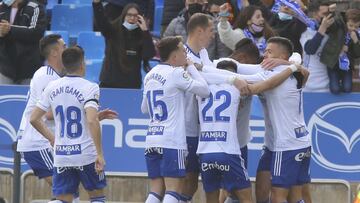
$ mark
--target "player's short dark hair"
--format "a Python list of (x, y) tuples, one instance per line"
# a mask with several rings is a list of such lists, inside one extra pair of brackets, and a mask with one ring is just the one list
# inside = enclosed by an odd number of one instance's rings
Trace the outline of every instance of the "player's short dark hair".
[(224, 60), (217, 63), (217, 68), (220, 69), (228, 70), (233, 72), (237, 72), (237, 64), (234, 62), (230, 60)]
[(238, 42), (236, 43), (234, 53), (244, 53), (248, 56), (252, 58), (257, 61), (261, 60), (260, 59), (260, 55), (258, 47), (254, 44), (252, 40), (248, 38), (243, 38), (245, 39), (242, 39)]
[(52, 46), (58, 43), (58, 40), (62, 38), (61, 35), (57, 34), (49, 34), (51, 35), (44, 36), (44, 37), (40, 39), (39, 46), (40, 52), (43, 57), (47, 58), (49, 56)]
[(83, 49), (79, 46), (74, 46), (64, 50), (62, 54), (62, 62), (67, 72), (70, 73), (76, 72), (81, 66), (84, 61), (84, 53)]
[(175, 51), (179, 48), (178, 46), (181, 41), (182, 43), (182, 37), (180, 36), (172, 36), (168, 37), (165, 37), (161, 39), (157, 46), (158, 48), (161, 61), (167, 61), (169, 58), (171, 53)]
[(288, 54), (288, 56), (291, 56), (293, 52), (294, 47), (292, 42), (288, 39), (283, 37), (274, 37), (270, 38), (267, 42), (268, 44), (271, 43), (277, 44), (283, 48)]
[(203, 29), (207, 28), (209, 25), (211, 20), (212, 20), (210, 16), (202, 13), (194, 13), (190, 18), (187, 24), (187, 29), (188, 33), (192, 33), (195, 29), (199, 27)]

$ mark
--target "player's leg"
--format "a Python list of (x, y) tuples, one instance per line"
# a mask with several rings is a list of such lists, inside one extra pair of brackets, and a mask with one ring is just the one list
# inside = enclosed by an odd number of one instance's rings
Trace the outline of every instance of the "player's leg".
[(56, 198), (58, 200), (70, 203), (73, 201), (73, 194), (77, 192), (79, 187), (80, 179), (77, 172), (75, 168), (69, 167), (54, 167), (53, 182), (52, 188), (53, 194)]
[(206, 194), (206, 203), (218, 203), (219, 194), (219, 190), (214, 190), (216, 191), (208, 192)]
[[(228, 192), (225, 190), (220, 190), (220, 199), (219, 197), (220, 202), (229, 203), (239, 203), (239, 201), (237, 197), (234, 193)], [(248, 148), (246, 144), (245, 146), (240, 148), (241, 154), (241, 156), (244, 161), (245, 168), (247, 169), (248, 157)], [(223, 199), (222, 196), (222, 195), (226, 195), (225, 198), (227, 199)]]
[(96, 172), (95, 167), (95, 163), (92, 163), (87, 165), (79, 167), (76, 170), (82, 184), (87, 192), (88, 192), (90, 200), (91, 203), (104, 203), (106, 200), (104, 189), (107, 186), (106, 181), (105, 172), (103, 171), (99, 173)]
[[(302, 194), (302, 185), (294, 185), (296, 186), (292, 186), (289, 191), (288, 197), (287, 199), (289, 203), (298, 203), (298, 200), (302, 200), (303, 199)], [(305, 203), (300, 201), (299, 203)]]
[(164, 195), (165, 189), (165, 185), (163, 177), (161, 175), (161, 171), (160, 167), (161, 163), (163, 150), (160, 148), (147, 148), (149, 149), (145, 149), (145, 155), (146, 163), (148, 174), (148, 176), (150, 180), (150, 191), (146, 200), (145, 203), (160, 203), (162, 200)]
[(295, 186), (291, 187), (289, 197), (289, 202), (294, 203), (311, 203), (311, 196), (309, 187), (309, 183), (311, 182), (309, 167), (310, 168), (311, 149), (310, 147), (304, 149), (296, 154), (295, 159), (299, 164), (300, 162), (299, 172), (297, 177), (297, 181)]
[(305, 203), (312, 203), (310, 188), (310, 184), (308, 183), (306, 184), (304, 184), (302, 188), (302, 193), (303, 199)]
[[(287, 202), (287, 198), (289, 193), (289, 189), (293, 186), (293, 194), (292, 201), (297, 202), (302, 202), (302, 190), (299, 185), (303, 185), (302, 181), (305, 181), (305, 177), (303, 178), (301, 177), (301, 173), (303, 166), (303, 161), (306, 159), (307, 153), (311, 153), (307, 147), (302, 149), (274, 152), (271, 165), (272, 180), (271, 201), (274, 203), (280, 203)], [(308, 169), (304, 172), (308, 175)]]
[(198, 145), (198, 137), (186, 137), (188, 149), (188, 154), (186, 160), (186, 176), (184, 182), (184, 186), (182, 189), (182, 197), (188, 201), (190, 201), (197, 190), (198, 188), (199, 175), (200, 171), (199, 158), (196, 152)]
[(36, 176), (40, 179), (44, 179), (50, 186), (52, 185), (53, 165), (53, 157), (51, 153), (50, 154), (49, 149), (42, 149), (44, 150), (25, 152), (21, 153), (24, 159), (33, 171), (35, 176)]
[(185, 158), (187, 154), (187, 150), (179, 149), (171, 149), (163, 148), (163, 156), (161, 162), (161, 174), (164, 178), (166, 191), (163, 202), (166, 203), (178, 203), (181, 199), (181, 192), (182, 188), (183, 180), (186, 174), (185, 167)]
[(224, 169), (226, 170), (222, 170), (223, 182), (224, 186), (227, 191), (231, 191), (237, 198), (241, 203), (251, 203), (252, 201), (251, 183), (248, 174), (247, 170), (245, 166), (245, 162), (243, 158), (239, 155), (227, 154), (224, 153), (223, 156), (223, 162), (222, 162), (224, 166), (228, 166), (229, 167)]
[(255, 186), (256, 202), (259, 203), (270, 203), (271, 180), (271, 176), (270, 169), (272, 157), (272, 152), (269, 150), (264, 146), (262, 152), (262, 154), (260, 158), (257, 170)]
[(219, 190), (221, 187), (221, 173), (215, 163), (216, 162), (218, 161), (219, 153), (210, 153), (206, 154), (201, 154), (199, 155), (199, 159), (201, 167), (200, 171), (203, 185), (203, 188), (206, 194), (206, 201), (207, 203), (211, 202), (215, 202), (217, 203), (219, 199)]

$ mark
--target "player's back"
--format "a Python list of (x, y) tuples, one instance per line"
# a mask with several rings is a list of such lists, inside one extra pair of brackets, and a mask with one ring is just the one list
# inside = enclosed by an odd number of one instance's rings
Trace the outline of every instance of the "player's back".
[[(35, 151), (43, 149), (50, 148), (51, 147), (49, 141), (45, 138), (35, 129), (34, 129), (30, 123), (30, 117), (32, 111), (36, 105), (37, 101), (41, 99), (41, 95), (43, 91), (50, 82), (60, 78), (60, 76), (54, 69), (49, 66), (42, 66), (35, 72), (33, 77), (30, 83), (30, 87), (29, 87), (27, 104), (23, 113), (21, 122), (18, 133), (18, 141), (17, 150), (22, 152), (29, 151)], [(48, 127), (52, 129), (54, 124), (52, 121), (45, 120)]]
[(146, 141), (147, 147), (159, 147), (177, 149), (186, 149), (185, 130), (184, 105), (185, 94), (186, 84), (191, 79), (182, 68), (175, 68), (169, 65), (163, 64), (159, 64), (150, 71), (146, 76), (144, 80), (144, 96), (146, 97), (148, 109), (150, 116), (150, 121)]
[(240, 149), (238, 141), (236, 123), (240, 99), (240, 92), (234, 87), (227, 84), (223, 84), (219, 85), (210, 85), (209, 87), (211, 94), (209, 98), (205, 99), (201, 98), (197, 98), (199, 107), (199, 116), (201, 132), (200, 133), (199, 144), (197, 152), (198, 154), (207, 153), (224, 152), (230, 154), (240, 154)]
[(85, 106), (90, 102), (94, 102), (98, 103), (99, 95), (99, 89), (98, 85), (77, 76), (67, 76), (52, 82), (51, 82), (45, 90), (44, 94), (47, 98), (51, 107), (55, 122), (55, 151), (54, 166), (58, 167), (65, 166), (80, 166), (89, 164), (95, 161), (96, 157), (96, 150), (92, 139), (86, 119)]
[(303, 113), (303, 98), (302, 89), (297, 89), (297, 81), (295, 77), (291, 76), (277, 87), (271, 90), (264, 92), (271, 122), (273, 129), (274, 137), (273, 139), (274, 145), (272, 150), (277, 151), (291, 150), (303, 148), (310, 146), (310, 137), (307, 131)]

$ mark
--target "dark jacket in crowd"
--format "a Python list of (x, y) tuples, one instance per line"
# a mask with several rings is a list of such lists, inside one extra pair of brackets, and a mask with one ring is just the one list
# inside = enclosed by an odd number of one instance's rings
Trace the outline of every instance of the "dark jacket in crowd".
[(294, 46), (294, 52), (301, 54), (303, 53), (303, 49), (300, 42), (300, 38), (303, 32), (306, 31), (307, 27), (305, 24), (296, 18), (294, 16), (292, 20), (280, 20), (277, 14), (273, 14), (273, 15), (270, 21), (270, 25), (279, 36), (289, 39), (293, 44)]
[[(43, 5), (34, 0), (29, 1), (25, 0), (19, 6), (15, 19), (8, 34), (4, 37), (0, 37), (0, 72), (4, 75), (14, 80), (14, 82), (32, 77), (34, 72), (43, 64), (43, 60), (40, 55), (39, 46), (39, 41), (42, 37), (46, 29), (47, 23), (45, 12)], [(4, 4), (0, 4), (0, 21), (3, 20), (10, 22), (10, 18), (11, 8)]]
[(323, 50), (320, 57), (320, 61), (325, 64), (328, 68), (335, 68), (339, 60), (339, 56), (341, 52), (345, 42), (345, 38), (346, 30), (345, 26), (346, 26), (343, 20), (340, 15), (336, 15), (334, 24), (330, 26), (326, 33), (329, 37), (329, 39), (324, 46)]
[(111, 23), (104, 17), (104, 10), (101, 3), (93, 3), (95, 20), (98, 27), (105, 38), (106, 45), (105, 50), (105, 56), (100, 76), (100, 86), (104, 87), (123, 88), (141, 88), (141, 63), (144, 59), (146, 61), (152, 58), (155, 54), (155, 49), (150, 32), (148, 31), (142, 31), (140, 28), (130, 31), (123, 26), (120, 17)]
[(183, 10), (185, 6), (184, 2), (186, 1), (184, 0), (164, 0), (164, 4), (162, 20), (161, 25), (166, 26), (175, 18), (179, 15), (179, 13)]

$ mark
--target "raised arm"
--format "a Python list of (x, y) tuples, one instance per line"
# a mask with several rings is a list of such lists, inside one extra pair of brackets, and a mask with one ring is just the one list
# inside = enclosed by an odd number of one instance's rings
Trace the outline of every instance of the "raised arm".
[(93, 11), (94, 15), (95, 23), (98, 27), (101, 33), (106, 37), (112, 34), (114, 31), (111, 24), (110, 23), (106, 18), (104, 14), (104, 10), (101, 0), (93, 0), (92, 7), (93, 5)]
[[(222, 16), (224, 17), (221, 17), (217, 27), (219, 34), (220, 39), (222, 43), (224, 43), (226, 46), (232, 50), (236, 49), (235, 48), (235, 44), (242, 39), (246, 37), (241, 29), (237, 29), (233, 30), (232, 27), (228, 21), (226, 16)], [(220, 15), (226, 15), (228, 12), (228, 4), (226, 3), (220, 7)]]

